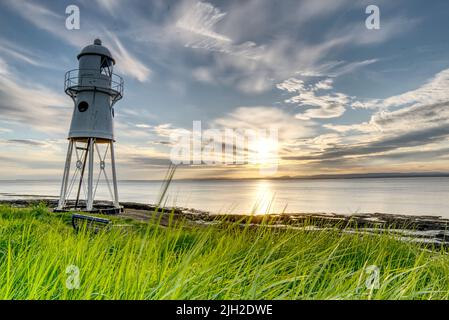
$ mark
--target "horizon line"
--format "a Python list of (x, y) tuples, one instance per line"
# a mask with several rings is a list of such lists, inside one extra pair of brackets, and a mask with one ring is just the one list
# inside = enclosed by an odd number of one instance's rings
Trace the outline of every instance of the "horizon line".
[[(351, 179), (384, 178), (409, 178), (442, 177), (449, 177), (449, 172), (408, 172), (404, 173), (398, 172), (382, 172), (378, 173), (359, 173), (337, 174), (328, 174), (306, 175), (291, 176), (269, 177), (257, 177), (239, 178), (221, 177), (199, 178), (175, 178), (171, 181), (216, 181), (255, 180), (317, 180), (321, 179), (325, 180), (329, 179)], [(0, 179), (0, 181), (60, 181), (60, 179), (38, 178), (23, 178), (19, 179)], [(117, 181), (130, 182), (134, 181), (138, 182), (149, 181), (164, 181), (164, 179), (120, 179)]]

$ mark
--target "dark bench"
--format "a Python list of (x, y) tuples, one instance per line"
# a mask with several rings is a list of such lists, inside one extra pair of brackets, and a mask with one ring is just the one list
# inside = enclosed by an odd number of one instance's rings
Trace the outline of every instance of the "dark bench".
[(111, 223), (112, 222), (108, 219), (90, 216), (78, 214), (72, 214), (72, 225), (75, 230), (78, 231), (84, 226), (85, 226), (85, 228), (92, 231), (96, 233), (101, 230), (110, 227)]

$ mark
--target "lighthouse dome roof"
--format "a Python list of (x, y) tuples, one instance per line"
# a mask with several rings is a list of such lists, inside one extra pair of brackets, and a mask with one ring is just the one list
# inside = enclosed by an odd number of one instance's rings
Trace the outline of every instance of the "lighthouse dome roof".
[(94, 44), (84, 47), (80, 53), (77, 57), (78, 59), (82, 56), (87, 55), (98, 55), (105, 56), (111, 59), (115, 65), (115, 61), (111, 53), (107, 47), (102, 46), (102, 43), (100, 39), (94, 39)]

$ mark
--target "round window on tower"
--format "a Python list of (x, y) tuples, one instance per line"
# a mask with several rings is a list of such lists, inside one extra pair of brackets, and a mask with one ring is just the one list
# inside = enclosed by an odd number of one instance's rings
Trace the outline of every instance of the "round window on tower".
[(82, 101), (78, 104), (78, 108), (79, 112), (83, 112), (87, 111), (87, 110), (89, 106), (87, 102), (86, 101)]

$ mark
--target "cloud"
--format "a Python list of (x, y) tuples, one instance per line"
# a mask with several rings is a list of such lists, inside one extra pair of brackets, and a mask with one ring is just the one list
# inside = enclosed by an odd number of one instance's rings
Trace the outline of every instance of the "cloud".
[[(371, 100), (362, 102), (356, 101), (351, 107), (373, 108), (378, 109), (371, 117), (369, 121), (354, 124), (344, 125), (324, 124), (325, 128), (338, 132), (345, 142), (327, 149), (319, 153), (297, 157), (296, 160), (322, 160), (364, 156), (372, 159), (381, 158), (385, 159), (392, 158), (405, 158), (403, 150), (412, 148), (408, 151), (412, 161), (413, 152), (417, 152), (429, 145), (428, 160), (433, 162), (431, 150), (440, 148), (447, 143), (449, 136), (449, 70), (447, 69), (438, 73), (417, 89), (383, 99)], [(399, 155), (391, 155), (394, 151), (398, 151)], [(348, 139), (352, 139), (352, 143), (348, 143)], [(424, 153), (419, 158), (424, 159)]]
[(152, 167), (167, 167), (172, 163), (170, 159), (166, 157), (167, 158), (163, 158), (144, 156), (134, 156), (129, 159), (128, 162), (133, 164), (141, 168)]
[(180, 41), (184, 41), (184, 46), (193, 49), (200, 49), (212, 52), (224, 53), (234, 56), (240, 56), (249, 59), (258, 59), (263, 48), (258, 46), (252, 41), (245, 41), (241, 43), (236, 43), (229, 37), (224, 34), (215, 31), (216, 25), (223, 20), (228, 13), (221, 10), (209, 3), (205, 2), (196, 2), (195, 4), (191, 1), (186, 1), (177, 7), (175, 30), (169, 28), (169, 33), (176, 33)]
[[(276, 130), (278, 139), (279, 149), (292, 143), (298, 139), (303, 139), (315, 135), (315, 129), (313, 124), (296, 119), (290, 114), (278, 108), (263, 106), (252, 106), (250, 107), (239, 107), (225, 115), (206, 122), (202, 122), (201, 126), (204, 135), (207, 135), (206, 131), (211, 129), (215, 130), (221, 135), (221, 139), (225, 139), (229, 133), (233, 137), (243, 135), (249, 130), (257, 135), (265, 133), (267, 136), (270, 130)], [(170, 145), (170, 137), (175, 136), (190, 136), (191, 132), (191, 128), (186, 129), (173, 126), (172, 124), (167, 123), (154, 126), (149, 126), (148, 130), (155, 134), (160, 140), (158, 144)], [(246, 153), (255, 150), (242, 150)]]
[(324, 124), (323, 127), (340, 133), (347, 133), (353, 131), (355, 131), (365, 133), (369, 133), (381, 130), (369, 122), (362, 122), (364, 123), (359, 123), (346, 125)]
[[(43, 5), (25, 1), (18, 4), (14, 1), (8, 2), (22, 17), (42, 29), (47, 31), (73, 46), (79, 48), (92, 42), (93, 38), (100, 36), (118, 60), (117, 69), (122, 73), (143, 82), (151, 78), (152, 71), (136, 54), (132, 54), (130, 48), (142, 53), (151, 51), (150, 59), (156, 63), (184, 75), (192, 72), (195, 79), (202, 82), (233, 86), (243, 92), (250, 94), (265, 92), (273, 88), (275, 84), (297, 73), (304, 74), (327, 74), (336, 76), (357, 68), (356, 64), (330, 60), (329, 54), (351, 43), (353, 39), (346, 34), (336, 34), (333, 28), (323, 28), (311, 42), (307, 34), (298, 33), (304, 23), (328, 16), (346, 8), (350, 4), (350, 0), (339, 0), (323, 3), (312, 1), (287, 1), (280, 6), (269, 1), (249, 1), (234, 3), (223, 2), (218, 6), (207, 2), (191, 1), (182, 1), (172, 5), (165, 5), (159, 1), (131, 6), (119, 1), (95, 0), (97, 8), (89, 11), (83, 10), (82, 27), (84, 32), (71, 32), (63, 28), (65, 15), (56, 13)], [(120, 30), (112, 34), (108, 19), (98, 19), (97, 15), (104, 11), (113, 16), (115, 25), (120, 25)], [(196, 66), (191, 56), (197, 54), (206, 54), (203, 66)], [(267, 24), (266, 21), (276, 21), (279, 16), (283, 17), (284, 24)], [(176, 61), (184, 61), (187, 54), (190, 65), (183, 65)], [(83, 5), (88, 6), (88, 2), (84, 0)], [(337, 69), (333, 68), (337, 64), (341, 66)], [(31, 16), (27, 12), (35, 12)]]
[(349, 156), (371, 155), (383, 153), (397, 149), (421, 146), (439, 142), (449, 135), (449, 127), (440, 127), (438, 128), (431, 128), (409, 132), (396, 136), (387, 136), (380, 139), (356, 145), (348, 145), (338, 146), (327, 149), (323, 152), (316, 154), (301, 156), (295, 156), (287, 157), (284, 159), (293, 160), (316, 160), (337, 159)]
[(10, 139), (6, 141), (5, 142), (13, 144), (21, 144), (31, 146), (45, 146), (46, 144), (46, 143), (41, 141), (28, 139)]
[(65, 140), (52, 140), (44, 139), (40, 140), (32, 139), (12, 139), (10, 140), (0, 140), (0, 146), (2, 151), (0, 171), (0, 176), (3, 179), (20, 179), (24, 178), (28, 179), (41, 178), (52, 178), (59, 177), (64, 164), (64, 158), (67, 146)]
[[(43, 5), (26, 0), (18, 2), (9, 0), (7, 3), (11, 8), (23, 18), (33, 24), (37, 27), (50, 33), (66, 43), (79, 49), (93, 42), (93, 39), (99, 37), (103, 38), (103, 43), (109, 48), (116, 59), (118, 68), (121, 72), (134, 78), (142, 82), (148, 80), (150, 73), (150, 69), (126, 48), (117, 37), (111, 31), (107, 31), (108, 27), (103, 24), (101, 19), (88, 19), (88, 15), (83, 15), (83, 32), (74, 32), (65, 28), (65, 21), (66, 17), (63, 11), (60, 15)], [(100, 1), (105, 4), (107, 2)]]
[(23, 78), (18, 78), (10, 74), (6, 64), (0, 58), (0, 113), (2, 121), (7, 121), (14, 122), (21, 125), (26, 124), (27, 127), (43, 132), (62, 132), (66, 127), (62, 127), (68, 122), (71, 111), (70, 100), (63, 95), (55, 92), (43, 86), (29, 83)]
[[(310, 0), (304, 0), (300, 1), (294, 0), (283, 0), (281, 4), (270, 0), (248, 0), (246, 1), (228, 2), (229, 4), (227, 8), (228, 14), (221, 24), (221, 30), (237, 41), (244, 41), (245, 39), (258, 37), (261, 34), (268, 34), (267, 30), (271, 31), (270, 34), (278, 34), (286, 32), (285, 26), (289, 26), (288, 30), (296, 33), (304, 30), (304, 25), (310, 23), (327, 18), (340, 10), (347, 10), (349, 5), (353, 5), (353, 1), (349, 0), (320, 1)], [(282, 16), (282, 24), (278, 22)], [(274, 23), (266, 23), (271, 20)]]
[(297, 103), (301, 106), (306, 106), (319, 107), (309, 109), (302, 113), (299, 113), (295, 116), (299, 119), (303, 119), (306, 120), (316, 118), (320, 118), (324, 119), (341, 117), (346, 110), (345, 105), (347, 105), (349, 101), (349, 97), (344, 94), (340, 93), (336, 93), (329, 95), (317, 95), (312, 91), (304, 92), (297, 96), (291, 98), (287, 100), (290, 103)]
[[(166, 28), (168, 37), (183, 42), (186, 47), (203, 51), (211, 55), (213, 64), (207, 68), (207, 78), (214, 79), (220, 84), (231, 84), (243, 92), (251, 94), (264, 92), (273, 88), (275, 84), (296, 74), (305, 75), (325, 75), (336, 77), (378, 61), (374, 59), (351, 62), (329, 60), (329, 55), (344, 47), (363, 44), (359, 39), (367, 36), (358, 32), (337, 33), (339, 29), (326, 28), (317, 33), (312, 42), (300, 33), (291, 34), (290, 30), (300, 30), (302, 24), (316, 18), (321, 18), (343, 9), (350, 1), (343, 0), (321, 3), (314, 1), (287, 1), (280, 5), (276, 5), (269, 1), (250, 1), (244, 3), (232, 4), (223, 3), (223, 8), (219, 8), (207, 2), (186, 1), (176, 9), (175, 28)], [(267, 24), (266, 21), (276, 21), (279, 16), (283, 17), (283, 30), (277, 30), (277, 24)], [(204, 82), (206, 74), (204, 70), (196, 76)], [(284, 28), (286, 24), (290, 25), (288, 29)], [(267, 33), (273, 36), (266, 37)]]
[(279, 84), (278, 83), (277, 88), (291, 93), (296, 93), (298, 94), (284, 101), (290, 104), (296, 104), (300, 107), (305, 107), (310, 108), (303, 112), (296, 114), (296, 119), (307, 120), (316, 118), (323, 119), (336, 118), (343, 115), (352, 98), (342, 93), (318, 94), (317, 91), (322, 90), (326, 91), (332, 89), (333, 79), (327, 79), (319, 81), (311, 85), (305, 85), (304, 81), (296, 78), (291, 78)]
[(291, 93), (300, 92), (304, 91), (305, 89), (304, 81), (300, 79), (293, 78), (289, 78), (281, 83), (277, 84), (276, 87), (281, 90), (284, 90)]
[[(34, 58), (32, 53), (28, 50), (22, 47), (15, 43), (5, 40), (7, 39), (0, 38), (0, 52), (2, 52), (7, 55), (19, 61), (27, 63), (34, 66), (45, 66), (45, 64), (39, 61)], [(2, 68), (0, 66), (0, 73)]]
[(0, 75), (4, 76), (9, 75), (10, 71), (9, 73), (9, 68), (7, 63), (0, 57)]
[(95, 1), (99, 7), (106, 10), (111, 16), (116, 17), (119, 12), (121, 12), (120, 7), (120, 0), (95, 0)]
[(202, 82), (210, 83), (214, 81), (214, 78), (211, 72), (207, 68), (201, 67), (199, 68), (197, 68), (192, 71), (192, 75), (195, 80)]
[(325, 128), (338, 132), (341, 140), (332, 145), (327, 146), (319, 152), (311, 152), (304, 154), (287, 156), (285, 160), (296, 161), (313, 161), (324, 167), (329, 166), (355, 168), (356, 164), (364, 163), (368, 166), (380, 160), (384, 168), (389, 160), (391, 165), (396, 161), (403, 161), (403, 165), (422, 162), (436, 163), (436, 157), (447, 156), (444, 145), (447, 145), (449, 136), (449, 98), (447, 93), (449, 88), (448, 70), (443, 70), (417, 89), (384, 99), (372, 100), (365, 103), (364, 107), (376, 108), (381, 109), (373, 114), (369, 121), (357, 124), (343, 125), (325, 124)]
[(302, 120), (317, 119), (326, 119), (335, 118), (339, 117), (344, 114), (345, 110), (346, 110), (344, 106), (338, 104), (338, 102), (334, 102), (334, 98), (330, 97), (328, 98), (332, 99), (326, 102), (322, 101), (323, 106), (321, 108), (313, 109), (309, 109), (302, 113), (298, 113), (295, 117)]
[[(320, 95), (315, 92), (319, 89), (331, 90), (332, 79), (326, 79), (309, 86), (305, 85), (303, 80), (291, 78), (277, 85), (277, 89), (299, 94), (284, 101), (286, 102), (305, 106), (320, 107), (306, 110), (305, 112), (297, 114), (298, 119), (327, 118), (333, 118), (340, 117), (345, 111), (347, 106), (354, 108), (382, 109), (374, 114), (369, 122), (360, 124), (334, 126), (330, 124), (326, 124), (327, 128), (342, 132), (357, 130), (363, 132), (371, 132), (377, 130), (410, 130), (410, 126), (419, 124), (421, 128), (448, 122), (448, 112), (444, 105), (449, 99), (449, 68), (440, 72), (417, 89), (383, 99), (378, 99), (363, 101), (338, 92)], [(388, 111), (389, 108), (401, 108), (395, 111)]]
[(354, 100), (351, 105), (354, 108), (380, 109), (373, 114), (368, 122), (358, 124), (344, 125), (338, 125), (326, 124), (325, 127), (332, 130), (343, 133), (353, 131), (366, 132), (375, 132), (394, 133), (398, 134), (412, 131), (438, 127), (449, 125), (449, 68), (438, 73), (417, 89), (383, 99), (368, 100), (363, 102), (359, 100)]
[(360, 148), (358, 147), (348, 146), (352, 153), (356, 153), (360, 150), (371, 151), (385, 151), (402, 148), (409, 146), (421, 146), (432, 143), (440, 143), (445, 141), (449, 133), (446, 128), (449, 128), (449, 102), (430, 105), (418, 105), (410, 107), (406, 107), (392, 112), (382, 111), (375, 113), (368, 122), (343, 126), (327, 125), (326, 128), (342, 133), (354, 132), (352, 138), (355, 140), (362, 138), (356, 134), (359, 133), (368, 134), (369, 141), (365, 147)]
[(401, 94), (389, 97), (385, 99), (378, 99), (363, 101), (358, 101), (352, 106), (359, 108), (373, 108), (377, 109), (384, 108), (402, 107), (411, 105), (418, 106), (440, 103), (449, 101), (449, 69), (444, 69), (426, 82), (425, 84), (418, 88)]
[[(357, 45), (366, 45), (359, 39), (372, 38), (350, 24), (347, 30), (343, 33), (339, 24), (335, 28), (331, 25), (318, 30), (312, 41), (306, 32), (298, 32), (306, 22), (310, 23), (347, 9), (351, 1), (343, 0), (321, 3), (314, 1), (283, 1), (282, 6), (271, 1), (253, 0), (235, 3), (222, 2), (219, 6), (207, 2), (191, 1), (182, 1), (175, 4), (165, 5), (159, 1), (131, 6), (119, 1), (95, 0), (97, 7), (113, 16), (120, 30), (111, 35), (108, 19), (100, 19), (83, 9), (83, 32), (70, 32), (62, 28), (65, 16), (54, 12), (43, 5), (25, 1), (18, 4), (13, 0), (8, 3), (27, 20), (70, 44), (79, 48), (91, 42), (94, 37), (101, 36), (117, 58), (119, 71), (142, 82), (150, 78), (152, 71), (136, 54), (132, 54), (129, 47), (142, 52), (151, 52), (151, 59), (156, 63), (172, 69), (179, 67), (178, 60), (183, 60), (188, 53), (181, 45), (197, 52), (209, 53), (205, 60), (208, 65), (197, 71), (194, 77), (202, 83), (214, 78), (214, 83), (234, 86), (243, 92), (250, 94), (265, 92), (273, 88), (275, 84), (296, 74), (326, 74), (336, 76), (349, 72), (361, 66), (372, 63), (375, 59), (359, 62), (344, 62), (330, 60), (330, 56), (341, 48)], [(192, 72), (197, 66), (181, 66), (179, 72)], [(388, 19), (385, 23), (386, 32), (399, 24), (390, 23)], [(283, 16), (283, 23), (267, 24), (266, 21), (277, 21), (279, 16)], [(350, 7), (354, 10), (358, 10), (360, 5)], [(95, 14), (102, 13), (96, 8)], [(333, 68), (337, 64), (341, 66), (337, 69)], [(35, 12), (31, 16), (26, 12)], [(83, 2), (87, 7), (88, 1)]]
[(387, 132), (394, 131), (406, 131), (437, 127), (449, 125), (449, 101), (446, 102), (427, 105), (423, 105), (419, 104), (390, 112), (386, 111), (381, 111), (373, 115), (370, 123), (376, 126), (380, 129)]
[(221, 42), (231, 42), (231, 39), (212, 30), (216, 23), (223, 19), (226, 14), (222, 12), (217, 8), (210, 4), (205, 2), (197, 2), (193, 7), (189, 2), (187, 9), (176, 23), (177, 27), (185, 30), (197, 35), (208, 38)]
[(322, 80), (315, 84), (314, 87), (315, 90), (331, 90), (333, 87), (333, 79), (324, 79), (326, 80)]
[(147, 67), (126, 49), (121, 42), (115, 35), (110, 32), (107, 32), (108, 37), (112, 42), (112, 53), (117, 62), (120, 72), (130, 75), (137, 79), (138, 81), (143, 82), (147, 81), (151, 73), (150, 69)]
[(136, 124), (135, 126), (138, 128), (142, 128), (146, 129), (151, 128), (151, 126), (146, 124)]
[(362, 46), (369, 46), (385, 42), (392, 39), (405, 32), (405, 30), (410, 30), (414, 28), (419, 24), (420, 20), (398, 15), (388, 18), (382, 17), (381, 29), (375, 31), (367, 29), (364, 23), (360, 23), (360, 21), (352, 21), (340, 25), (327, 35), (329, 39), (336, 38), (341, 38), (344, 43)]
[(394, 135), (427, 129), (437, 128), (449, 125), (449, 68), (438, 73), (418, 88), (410, 91), (383, 99), (367, 100), (363, 102), (360, 100), (353, 100), (350, 107), (355, 108), (379, 109), (371, 116), (369, 121), (347, 125), (341, 125), (325, 124), (324, 127), (343, 134), (352, 133), (390, 134)]
[(251, 107), (239, 107), (234, 110), (225, 116), (216, 118), (209, 123), (209, 128), (214, 129), (230, 129), (240, 133), (246, 130), (252, 130), (256, 132), (273, 129), (277, 131), (279, 142), (278, 140), (279, 150), (299, 139), (303, 139), (312, 136), (316, 134), (314, 124), (310, 122), (306, 122), (299, 119), (295, 119), (292, 115), (278, 108), (262, 106), (253, 106)]
[(181, 128), (174, 127), (173, 125), (169, 123), (164, 123), (166, 124), (160, 124), (155, 126), (151, 126), (151, 129), (157, 136), (169, 139), (171, 135), (177, 135), (177, 134), (181, 135), (185, 134), (189, 131), (188, 130)]
[[(381, 61), (373, 56), (384, 49), (368, 50), (412, 28), (416, 21), (410, 25), (405, 17), (383, 18), (380, 32), (367, 31), (364, 26), (362, 4), (354, 4), (349, 0), (321, 1), (307, 0), (286, 0), (281, 3), (262, 0), (203, 2), (186, 0), (176, 2), (154, 1), (128, 3), (117, 0), (95, 0), (94, 5), (86, 0), (80, 2), (83, 29), (79, 31), (66, 31), (64, 10), (47, 2), (9, 1), (9, 6), (27, 21), (43, 30), (43, 43), (55, 39), (78, 50), (99, 35), (118, 60), (118, 71), (143, 83), (153, 78), (155, 84), (186, 95), (187, 99), (167, 101), (157, 95), (151, 108), (147, 108), (143, 85), (131, 87), (132, 104), (141, 104), (141, 108), (117, 109), (117, 127), (122, 141), (120, 161), (138, 176), (138, 161), (152, 165), (162, 164), (167, 155), (170, 134), (187, 131), (179, 126), (188, 120), (181, 109), (179, 122), (170, 124), (160, 121), (160, 108), (177, 103), (195, 104), (195, 112), (202, 111), (204, 88), (191, 80), (236, 89), (247, 94), (237, 96), (256, 106), (236, 107), (230, 104), (227, 112), (210, 119), (210, 112), (202, 113), (204, 128), (262, 129), (272, 126), (279, 128), (282, 152), (292, 157), (329, 165), (341, 162), (354, 167), (359, 158), (367, 162), (389, 156), (399, 158), (392, 153), (405, 154), (404, 148), (416, 149), (424, 147), (444, 149), (447, 121), (447, 74), (443, 71), (418, 89), (384, 99), (359, 99), (339, 91), (339, 77)], [(19, 125), (26, 123), (31, 129), (49, 133), (57, 131), (61, 135), (67, 128), (72, 106), (70, 100), (48, 88), (28, 81), (26, 77), (13, 76), (16, 71), (0, 58), (0, 117), (8, 129), (11, 121)], [(0, 39), (0, 54), (21, 63), (24, 68), (41, 64), (40, 52)], [(275, 100), (278, 93), (274, 88), (281, 90), (287, 105), (257, 106), (265, 98)], [(33, 146), (34, 141), (25, 138), (4, 142), (3, 146)], [(337, 123), (325, 123), (320, 128), (313, 120), (339, 119)], [(362, 19), (351, 19), (356, 10)], [(157, 67), (154, 71), (148, 67), (147, 62)], [(343, 85), (347, 85), (351, 77), (345, 77)], [(366, 108), (371, 110), (355, 111), (350, 109)], [(197, 95), (192, 103), (190, 94)], [(154, 117), (146, 116), (149, 109)], [(356, 47), (364, 48), (355, 52)]]
[(375, 63), (378, 62), (378, 59), (368, 59), (368, 60), (349, 62), (351, 63), (346, 63), (342, 61), (337, 64), (336, 62), (336, 67), (334, 68), (330, 68), (328, 73), (327, 76), (332, 77), (338, 77), (345, 74), (351, 73), (358, 69)]
[(121, 156), (117, 157), (118, 161), (121, 165), (126, 165), (129, 170), (138, 172), (142, 175), (141, 167), (135, 164), (141, 164), (162, 165), (169, 164), (169, 154), (154, 149), (151, 145), (147, 144), (142, 144), (138, 145), (132, 144), (117, 144), (117, 155)]

